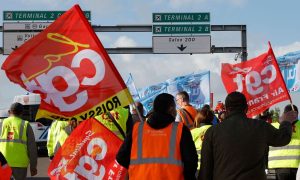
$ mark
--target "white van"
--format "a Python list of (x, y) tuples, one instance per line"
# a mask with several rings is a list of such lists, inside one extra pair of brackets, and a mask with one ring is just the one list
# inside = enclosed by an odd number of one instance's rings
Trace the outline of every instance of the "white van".
[(40, 95), (31, 93), (27, 95), (19, 95), (14, 97), (14, 101), (12, 102), (18, 102), (24, 105), (24, 110), (23, 114), (22, 119), (27, 120), (29, 121), (34, 133), (36, 142), (38, 147), (38, 150), (45, 150), (47, 141), (48, 131), (52, 121), (48, 119), (42, 118), (35, 121), (35, 117), (41, 101)]

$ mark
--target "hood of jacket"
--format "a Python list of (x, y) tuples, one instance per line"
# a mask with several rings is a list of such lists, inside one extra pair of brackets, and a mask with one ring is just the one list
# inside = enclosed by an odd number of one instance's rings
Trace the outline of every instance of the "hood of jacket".
[(173, 115), (167, 114), (166, 114), (154, 112), (151, 116), (147, 121), (147, 122), (150, 126), (151, 127), (155, 129), (161, 129), (166, 127), (170, 124), (175, 121), (175, 117), (171, 116)]

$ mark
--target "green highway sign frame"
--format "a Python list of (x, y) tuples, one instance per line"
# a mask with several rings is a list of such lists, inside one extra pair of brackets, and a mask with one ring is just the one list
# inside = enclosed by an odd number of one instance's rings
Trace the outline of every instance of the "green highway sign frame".
[(155, 23), (178, 22), (210, 22), (210, 13), (208, 12), (204, 12), (202, 13), (153, 13), (152, 16), (152, 22)]
[[(53, 21), (55, 20), (65, 12), (66, 11), (3, 11), (3, 20), (6, 21), (37, 21), (35, 20), (42, 21)], [(90, 20), (91, 20), (91, 12), (89, 11), (84, 11), (84, 13), (87, 19)]]
[(210, 24), (196, 24), (198, 25), (193, 24), (189, 24), (171, 25), (167, 25), (163, 24), (165, 25), (153, 25), (152, 28), (153, 26), (152, 30), (153, 34), (210, 34), (211, 30)]

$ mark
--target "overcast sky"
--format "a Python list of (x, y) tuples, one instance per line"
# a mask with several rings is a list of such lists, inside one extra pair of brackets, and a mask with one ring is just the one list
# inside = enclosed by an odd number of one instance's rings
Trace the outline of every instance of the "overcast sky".
[[(212, 25), (220, 25), (243, 24), (247, 25), (247, 34), (248, 58), (250, 59), (267, 50), (267, 42), (271, 41), (276, 56), (280, 56), (290, 52), (300, 50), (300, 24), (298, 24), (300, 1), (244, 0), (136, 0), (91, 0), (79, 1), (67, 0), (63, 1), (59, 0), (0, 0), (0, 25), (3, 21), (3, 11), (8, 10), (67, 10), (77, 3), (82, 9), (91, 11), (92, 20), (91, 21), (93, 25), (117, 25), (132, 24), (143, 25), (145, 24), (152, 25), (152, 12), (210, 12)], [(211, 70), (211, 83), (212, 91), (215, 95), (214, 101), (223, 100), (226, 96), (226, 92), (220, 78), (220, 66), (222, 62), (234, 63), (235, 54), (217, 54), (185, 55), (153, 55), (148, 54), (144, 55), (110, 55), (113, 61), (125, 81), (130, 73), (132, 73), (136, 86), (141, 87), (161, 82), (173, 77), (206, 70)], [(152, 46), (152, 33), (97, 33), (105, 47), (120, 47), (137, 46), (148, 47)], [(22, 88), (8, 81), (7, 77), (1, 69), (0, 74), (0, 109), (9, 107), (15, 95), (23, 94), (27, 93)], [(240, 32), (212, 32), (212, 44), (218, 46), (240, 46)], [(300, 94), (296, 93), (291, 96), (299, 107)], [(0, 66), (7, 57), (0, 54)], [(0, 46), (3, 46), (1, 33), (0, 38)]]

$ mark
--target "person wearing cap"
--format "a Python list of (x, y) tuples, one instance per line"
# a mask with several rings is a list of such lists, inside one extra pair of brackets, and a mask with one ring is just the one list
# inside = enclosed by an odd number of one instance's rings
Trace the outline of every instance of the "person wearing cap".
[(264, 121), (248, 118), (246, 115), (248, 108), (247, 102), (245, 96), (239, 92), (233, 92), (227, 95), (225, 102), (226, 114), (225, 121), (209, 128), (206, 132), (202, 146), (201, 153), (201, 163), (200, 172), (198, 178), (200, 180), (252, 180), (265, 180), (266, 178), (264, 161), (265, 151), (268, 146), (273, 146), (277, 147), (286, 145), (290, 142), (292, 133), (292, 123), (297, 116), (297, 113), (291, 111), (282, 114), (279, 130)]
[(197, 152), (189, 129), (181, 122), (175, 122), (176, 112), (176, 106), (173, 95), (162, 93), (155, 98), (153, 105), (153, 112), (147, 121), (135, 123), (132, 131), (125, 139), (117, 154), (117, 162), (124, 167), (128, 169), (129, 179), (155, 179), (159, 180), (172, 179), (184, 179), (191, 180), (196, 179), (195, 175), (197, 167)]
[[(285, 146), (281, 147), (274, 147), (270, 146), (269, 150), (268, 163), (268, 168), (271, 169), (275, 169), (277, 179), (280, 180), (296, 180), (296, 175), (297, 171), (300, 161), (299, 156), (300, 158), (300, 123), (297, 117), (296, 117), (292, 123), (293, 127), (292, 136), (292, 138), (289, 144)], [(297, 106), (293, 105), (293, 109), (291, 105), (287, 105), (284, 109), (284, 113), (290, 112), (294, 110), (297, 114), (298, 116), (298, 110)], [(273, 126), (278, 129), (280, 125), (277, 121), (276, 123), (272, 123)]]
[(9, 166), (12, 168), (12, 176), (17, 180), (22, 180), (26, 178), (27, 174), (27, 168), (30, 163), (30, 168), (31, 176), (37, 175), (37, 149), (36, 145), (33, 131), (28, 121), (22, 120), (21, 118), (23, 111), (23, 105), (19, 103), (13, 103), (9, 110), (9, 117), (0, 121), (0, 150), (3, 154), (7, 161)]
[(196, 118), (197, 111), (189, 102), (189, 96), (187, 92), (185, 91), (180, 91), (176, 96), (176, 101), (180, 108), (180, 109), (177, 110), (177, 114), (176, 121), (181, 122), (183, 122), (189, 129), (193, 129), (194, 122), (195, 116)]

